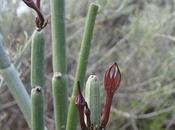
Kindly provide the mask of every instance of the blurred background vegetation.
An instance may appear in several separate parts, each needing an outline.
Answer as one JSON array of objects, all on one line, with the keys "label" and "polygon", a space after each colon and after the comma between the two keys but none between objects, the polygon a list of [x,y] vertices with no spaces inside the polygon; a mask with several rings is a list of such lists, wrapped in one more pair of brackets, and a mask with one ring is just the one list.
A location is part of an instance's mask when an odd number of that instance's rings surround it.
[{"label": "blurred background vegetation", "polygon": [[[88,65],[87,76],[90,74],[96,74],[102,82],[104,72],[108,65],[117,60],[122,73],[122,82],[121,87],[115,97],[107,130],[175,130],[175,71],[175,7],[175,0],[100,0],[101,8],[97,19],[94,34],[93,43]],[[3,38],[7,52],[18,69],[20,76],[30,94],[30,47],[31,35],[35,28],[34,18],[34,12],[24,5],[21,0],[1,0],[0,9],[0,37]],[[72,81],[74,77],[75,68],[81,40],[87,8],[89,1],[83,0],[66,0],[66,19],[67,41],[67,53],[69,88],[69,95],[71,90]],[[29,130],[21,112],[17,106],[6,85],[3,80],[0,76],[0,130]],[[52,66],[51,59],[51,42],[50,21],[49,0],[42,0],[42,9],[45,15],[49,19],[49,23],[45,30],[45,38],[46,42],[45,57],[45,75],[46,81],[45,102],[45,120],[49,130],[54,130],[53,111],[51,88]]]}]

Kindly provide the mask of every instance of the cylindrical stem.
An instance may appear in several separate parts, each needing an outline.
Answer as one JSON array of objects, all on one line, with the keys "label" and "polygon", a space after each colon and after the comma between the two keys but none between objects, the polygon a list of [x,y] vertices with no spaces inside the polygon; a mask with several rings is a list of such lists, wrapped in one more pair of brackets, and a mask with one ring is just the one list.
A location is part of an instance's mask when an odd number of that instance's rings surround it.
[{"label": "cylindrical stem", "polygon": [[6,54],[1,42],[3,42],[1,40],[3,39],[0,39],[0,69],[3,69],[9,67],[11,63],[10,62],[9,58],[8,58],[7,54]]},{"label": "cylindrical stem", "polygon": [[[67,99],[68,101],[67,92],[67,85],[65,76],[66,74],[67,69],[66,62],[66,55],[65,36],[65,1],[63,0],[52,0],[50,1],[51,9],[51,16],[52,36],[52,54],[53,52],[52,58],[54,75],[59,72],[64,78],[61,78],[61,80],[56,78],[53,76],[53,88],[54,108],[55,109],[54,112],[55,118],[56,130],[61,130],[65,129],[66,122],[67,116]],[[59,97],[62,96],[61,98]]]},{"label": "cylindrical stem", "polygon": [[32,88],[35,86],[40,86],[44,87],[44,39],[43,32],[41,31],[34,31],[32,38],[32,42],[31,57],[31,84]]},{"label": "cylindrical stem", "polygon": [[52,34],[52,44],[53,60],[53,68],[54,72],[60,72],[64,75],[66,72],[66,55],[65,38],[65,9],[64,0],[51,0],[51,16]]},{"label": "cylindrical stem", "polygon": [[32,89],[31,93],[32,109],[31,108],[32,117],[31,115],[32,119],[31,122],[32,126],[32,130],[44,130],[44,102],[43,89],[41,87],[37,86],[34,86],[36,87]]},{"label": "cylindrical stem", "polygon": [[88,59],[90,50],[92,37],[93,33],[93,29],[95,24],[95,21],[98,10],[98,6],[94,4],[91,4],[88,10],[87,19],[86,18],[85,29],[83,34],[83,38],[82,40],[80,52],[79,56],[78,63],[76,71],[75,80],[74,80],[72,96],[71,96],[69,108],[68,113],[68,117],[67,121],[66,130],[76,130],[77,120],[77,113],[75,104],[75,100],[77,92],[77,82],[80,81],[80,85],[83,86],[84,82],[85,75],[87,66]]},{"label": "cylindrical stem", "polygon": [[105,128],[107,124],[109,119],[110,111],[112,103],[113,95],[111,94],[106,94],[105,104],[104,104],[102,113],[100,121],[100,126],[101,128]]},{"label": "cylindrical stem", "polygon": [[3,77],[5,82],[6,82],[9,89],[18,105],[24,115],[25,118],[30,128],[31,126],[31,105],[30,98],[22,82],[19,77],[19,75],[17,71],[13,65],[11,64],[9,59],[3,47],[2,48],[1,38],[0,40],[0,73]]},{"label": "cylindrical stem", "polygon": [[11,65],[11,66],[5,69],[1,70],[0,69],[0,73],[3,77],[5,82],[6,82],[9,89],[18,105],[23,113],[26,120],[30,128],[31,124],[31,105],[30,98],[22,82],[19,77],[19,75],[17,71],[13,65]]},{"label": "cylindrical stem", "polygon": [[67,101],[65,97],[67,97],[66,92],[65,94],[66,90],[65,86],[66,84],[66,80],[61,73],[54,73],[54,75],[52,81],[52,91],[53,95],[54,109],[54,114],[55,120],[56,130],[65,130],[66,125],[65,127],[66,117],[67,109],[64,107],[67,106]]}]

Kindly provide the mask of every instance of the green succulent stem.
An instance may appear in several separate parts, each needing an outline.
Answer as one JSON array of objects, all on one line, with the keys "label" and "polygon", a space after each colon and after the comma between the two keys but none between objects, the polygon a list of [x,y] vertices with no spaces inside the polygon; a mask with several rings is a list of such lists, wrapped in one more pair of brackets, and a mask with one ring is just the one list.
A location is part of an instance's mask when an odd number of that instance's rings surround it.
[{"label": "green succulent stem", "polygon": [[22,82],[19,77],[19,75],[16,69],[12,63],[11,64],[10,60],[7,55],[2,45],[2,42],[0,38],[0,73],[3,77],[9,89],[18,105],[22,112],[30,128],[31,126],[31,105],[30,98]]},{"label": "green succulent stem", "polygon": [[53,96],[54,108],[54,112],[56,129],[59,130],[65,130],[65,123],[67,118],[66,117],[64,114],[68,112],[67,111],[64,107],[65,106],[67,106],[67,100],[63,97],[67,97],[66,92],[65,94],[66,88],[65,89],[66,81],[66,80],[60,72],[56,72],[58,73],[54,73],[54,75],[52,79],[52,90]]},{"label": "green succulent stem", "polygon": [[[67,86],[66,73],[67,71],[66,60],[65,33],[65,1],[63,0],[52,0],[50,1],[51,9],[51,17],[52,37],[52,53],[53,53],[52,57],[53,65],[53,69],[54,73],[52,83],[53,92],[54,106],[54,113],[56,128],[56,130],[65,130],[66,123],[67,117],[67,110],[68,102],[67,104],[68,99],[67,92]],[[58,79],[57,75],[59,72],[62,76],[59,78]]]},{"label": "green succulent stem", "polygon": [[31,56],[31,84],[32,88],[35,86],[40,86],[44,87],[44,35],[42,30],[40,31],[36,31],[38,30],[34,31],[32,38]]},{"label": "green succulent stem", "polygon": [[43,89],[41,87],[37,86],[36,86],[32,89],[31,94],[32,110],[31,108],[32,117],[31,115],[32,119],[31,117],[32,121],[31,119],[32,130],[44,130],[44,100]]},{"label": "green succulent stem", "polygon": [[77,120],[77,113],[75,104],[75,100],[77,93],[77,83],[79,80],[82,87],[84,83],[84,81],[87,65],[88,60],[91,44],[91,43],[95,21],[98,10],[98,6],[95,4],[90,4],[88,11],[88,12],[85,24],[85,29],[83,35],[80,52],[77,66],[76,71],[75,78],[73,86],[73,90],[72,95],[70,101],[68,113],[68,117],[67,121],[66,130],[76,130]]},{"label": "green succulent stem", "polygon": [[[8,68],[11,65],[10,60],[7,55],[2,45],[1,41],[0,41],[0,69]],[[1,39],[0,39],[1,40]]]},{"label": "green succulent stem", "polygon": [[67,73],[66,72],[66,56],[65,39],[65,6],[65,1],[63,0],[51,0],[51,17],[52,35],[52,44],[53,60],[53,71],[56,72],[61,72],[63,74]]}]

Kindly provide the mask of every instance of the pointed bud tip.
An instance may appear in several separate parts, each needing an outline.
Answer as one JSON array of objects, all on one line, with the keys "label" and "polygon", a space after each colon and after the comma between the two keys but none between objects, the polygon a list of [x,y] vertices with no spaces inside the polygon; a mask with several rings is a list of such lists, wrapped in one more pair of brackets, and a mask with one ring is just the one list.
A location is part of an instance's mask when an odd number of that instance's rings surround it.
[{"label": "pointed bud tip", "polygon": [[119,87],[121,79],[121,74],[118,66],[116,62],[113,64],[106,70],[104,78],[104,84],[105,90],[111,93],[114,93]]}]

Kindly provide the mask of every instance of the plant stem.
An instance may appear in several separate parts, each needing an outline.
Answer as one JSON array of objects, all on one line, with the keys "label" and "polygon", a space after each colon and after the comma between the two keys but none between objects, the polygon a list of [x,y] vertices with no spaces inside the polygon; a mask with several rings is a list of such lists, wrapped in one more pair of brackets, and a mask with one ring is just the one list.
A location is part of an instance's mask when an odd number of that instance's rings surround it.
[{"label": "plant stem", "polygon": [[100,126],[101,128],[105,128],[107,124],[109,119],[111,106],[112,102],[113,96],[111,93],[110,95],[106,95],[105,104],[104,104],[102,113],[100,121]]},{"label": "plant stem", "polygon": [[65,123],[67,118],[66,117],[63,113],[67,113],[66,109],[63,107],[67,106],[67,102],[64,97],[67,97],[66,92],[65,94],[66,89],[65,91],[66,87],[65,89],[66,82],[65,81],[67,80],[63,79],[66,77],[63,77],[61,73],[55,73],[52,80],[52,88],[54,109],[55,123],[57,130],[65,130]]},{"label": "plant stem", "polygon": [[44,40],[43,31],[36,31],[38,30],[34,31],[32,38],[32,42],[31,55],[31,84],[32,88],[35,86],[40,86],[44,87]]},{"label": "plant stem", "polygon": [[0,73],[3,77],[6,82],[8,87],[14,98],[21,110],[24,115],[25,118],[30,128],[31,126],[31,105],[30,98],[22,82],[19,77],[19,75],[17,71],[13,65],[10,61],[6,53],[5,52],[4,47],[3,49],[1,42],[0,45]]},{"label": "plant stem", "polygon": [[32,119],[31,122],[32,126],[32,130],[44,130],[44,102],[43,89],[41,87],[37,86],[34,86],[36,87],[32,89],[31,93],[32,109],[31,108],[32,117],[31,115]]},{"label": "plant stem", "polygon": [[93,33],[93,29],[95,24],[95,21],[98,10],[98,6],[94,4],[90,4],[88,11],[87,17],[85,25],[85,29],[83,35],[83,39],[81,45],[80,53],[79,55],[78,64],[77,66],[75,78],[73,86],[73,90],[72,95],[70,101],[68,113],[68,117],[67,121],[66,130],[76,130],[77,120],[77,113],[75,104],[75,100],[77,93],[77,82],[80,81],[80,85],[83,86],[84,82],[85,75],[87,66],[88,59],[91,45],[91,41]]},{"label": "plant stem", "polygon": [[66,72],[66,58],[65,37],[65,17],[64,4],[64,0],[51,0],[51,16],[52,34],[52,44],[53,60],[53,71],[56,72],[61,72],[63,74],[67,73]]},{"label": "plant stem", "polygon": [[[51,0],[51,15],[52,35],[52,51],[53,55],[52,59],[53,63],[53,69],[54,73],[52,86],[53,88],[54,108],[54,113],[56,128],[56,130],[64,130],[66,125],[67,113],[67,108],[68,102],[67,104],[68,99],[67,92],[67,81],[65,77],[66,73],[66,56],[65,37],[65,5],[64,0]],[[57,78],[57,76],[55,76],[59,73],[62,75],[61,78]],[[62,95],[61,97],[59,96]]]},{"label": "plant stem", "polygon": [[[3,47],[1,42],[3,41],[0,41],[0,69],[2,69],[7,68],[11,65],[10,60],[7,55]],[[0,38],[0,40],[1,40],[1,39]]]}]

